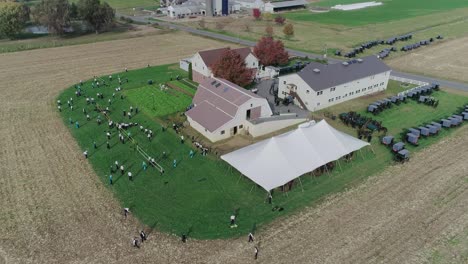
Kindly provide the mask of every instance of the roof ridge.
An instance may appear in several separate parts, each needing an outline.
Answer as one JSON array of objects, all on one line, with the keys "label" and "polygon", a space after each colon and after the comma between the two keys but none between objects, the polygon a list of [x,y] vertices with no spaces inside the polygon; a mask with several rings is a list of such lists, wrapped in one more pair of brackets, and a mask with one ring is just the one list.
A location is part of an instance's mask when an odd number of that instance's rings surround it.
[{"label": "roof ridge", "polygon": [[215,93],[209,89],[207,88],[202,84],[200,86],[206,90],[213,94],[217,97],[220,98],[225,101],[234,106],[238,109],[240,107],[230,101]]},{"label": "roof ridge", "polygon": [[233,87],[240,92],[250,97],[251,98],[256,98],[256,97],[250,94],[246,91],[242,91],[244,90],[245,90],[245,89],[237,85],[233,86],[232,86],[229,84],[225,82],[228,81],[221,78],[217,79],[219,78],[212,78],[219,81],[225,84],[226,85]]},{"label": "roof ridge", "polygon": [[219,110],[229,116],[233,118],[236,116],[233,116],[230,114],[226,112],[222,109],[218,107],[210,102],[206,100],[203,100],[202,103],[199,104],[206,103],[212,105],[213,107]]}]

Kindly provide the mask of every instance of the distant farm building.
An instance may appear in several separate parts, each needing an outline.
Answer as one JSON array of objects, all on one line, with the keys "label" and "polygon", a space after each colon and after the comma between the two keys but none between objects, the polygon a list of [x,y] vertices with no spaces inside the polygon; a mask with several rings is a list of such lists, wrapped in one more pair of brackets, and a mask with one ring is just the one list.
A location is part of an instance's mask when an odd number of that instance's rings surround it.
[{"label": "distant farm building", "polygon": [[226,80],[217,78],[206,78],[201,81],[193,100],[193,107],[186,112],[187,119],[191,127],[213,142],[229,138],[238,134],[248,134],[254,136],[261,136],[292,125],[305,121],[305,118],[297,118],[293,116],[274,116],[270,107],[266,99],[255,94]]},{"label": "distant farm building", "polygon": [[172,18],[183,18],[193,16],[226,16],[233,13],[240,11],[241,5],[234,1],[222,0],[187,0],[189,1],[177,2],[172,4],[165,9],[168,16]]},{"label": "distant farm building", "polygon": [[278,97],[283,99],[292,101],[303,108],[312,111],[318,110],[349,100],[384,90],[387,88],[391,70],[388,66],[375,56],[369,56],[364,58],[336,64],[323,64],[312,62],[299,72],[279,77]]},{"label": "distant farm building", "polygon": [[[192,64],[193,80],[199,83],[208,78],[212,77],[211,68],[228,48],[222,48],[218,49],[208,50],[198,52],[193,56],[191,60]],[[245,62],[247,68],[253,69],[257,72],[259,65],[259,60],[255,57],[250,48],[243,48],[233,49],[234,52],[238,53]]]},{"label": "distant farm building", "polygon": [[307,3],[306,1],[302,0],[290,0],[292,1],[287,1],[271,2],[265,3],[264,8],[264,12],[274,13],[276,12],[292,10],[297,9],[302,9],[306,7]]}]

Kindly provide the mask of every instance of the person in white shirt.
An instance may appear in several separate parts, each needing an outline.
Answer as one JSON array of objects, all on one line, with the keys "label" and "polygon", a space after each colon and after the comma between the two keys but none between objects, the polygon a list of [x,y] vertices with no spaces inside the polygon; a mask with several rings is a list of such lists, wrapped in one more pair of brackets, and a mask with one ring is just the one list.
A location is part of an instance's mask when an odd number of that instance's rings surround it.
[{"label": "person in white shirt", "polygon": [[235,225],[235,221],[236,217],[235,215],[231,215],[230,219],[230,223],[231,227]]},{"label": "person in white shirt", "polygon": [[248,242],[254,242],[254,237],[252,233],[249,233],[248,236]]},{"label": "person in white shirt", "polygon": [[133,181],[133,177],[131,172],[128,172],[128,177],[130,181]]},{"label": "person in white shirt", "polygon": [[134,237],[133,242],[132,240],[132,245],[137,248],[139,248],[139,242],[137,237]]}]

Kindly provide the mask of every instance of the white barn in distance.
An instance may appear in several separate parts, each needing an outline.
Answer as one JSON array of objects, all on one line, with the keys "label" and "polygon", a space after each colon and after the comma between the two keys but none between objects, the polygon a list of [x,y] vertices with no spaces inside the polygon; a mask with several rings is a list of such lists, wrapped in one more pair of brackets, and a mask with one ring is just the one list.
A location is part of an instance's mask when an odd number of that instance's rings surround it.
[{"label": "white barn in distance", "polygon": [[292,98],[295,104],[310,111],[315,111],[343,102],[363,96],[385,90],[387,87],[391,71],[389,67],[374,55],[359,59],[357,59],[352,62],[346,62],[334,64],[323,64],[312,62],[299,72],[282,76],[279,76],[278,97],[283,99],[288,98]]}]

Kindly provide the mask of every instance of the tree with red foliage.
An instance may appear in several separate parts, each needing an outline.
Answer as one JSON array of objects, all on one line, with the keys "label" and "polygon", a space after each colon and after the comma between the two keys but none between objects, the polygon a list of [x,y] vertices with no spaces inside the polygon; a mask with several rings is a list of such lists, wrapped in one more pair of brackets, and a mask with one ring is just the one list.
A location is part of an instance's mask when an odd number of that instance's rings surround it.
[{"label": "tree with red foliage", "polygon": [[289,57],[288,53],[284,48],[283,43],[279,40],[275,40],[271,37],[262,37],[257,43],[254,49],[254,55],[258,58],[261,65],[265,66],[278,65],[282,65],[287,63]]},{"label": "tree with red foliage", "polygon": [[276,24],[279,25],[283,25],[285,23],[286,19],[286,18],[283,17],[279,15],[274,18],[276,19],[274,19]]},{"label": "tree with red foliage", "polygon": [[256,20],[260,20],[261,16],[261,12],[258,8],[254,8],[253,11],[253,16]]},{"label": "tree with red foliage", "polygon": [[219,60],[215,62],[211,68],[214,76],[222,78],[234,83],[240,86],[245,86],[251,83],[253,79],[253,70],[247,68],[244,60],[239,54],[229,48],[223,52]]}]

